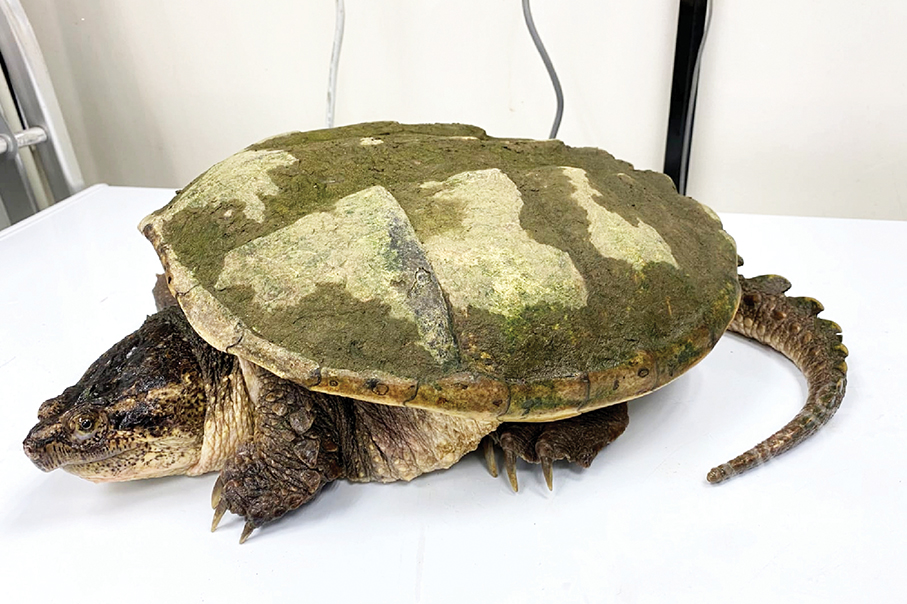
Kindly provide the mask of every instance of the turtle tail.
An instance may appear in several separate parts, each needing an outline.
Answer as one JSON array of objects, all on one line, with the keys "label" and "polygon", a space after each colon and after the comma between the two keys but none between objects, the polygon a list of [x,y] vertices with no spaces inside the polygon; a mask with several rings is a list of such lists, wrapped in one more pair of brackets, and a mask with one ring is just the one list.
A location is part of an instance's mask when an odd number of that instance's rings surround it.
[{"label": "turtle tail", "polygon": [[759,465],[799,444],[816,431],[832,417],[840,405],[845,392],[847,367],[845,361],[848,351],[842,343],[841,329],[836,323],[816,317],[824,308],[816,299],[805,297],[787,297],[784,293],[792,286],[788,280],[775,274],[748,279],[741,276],[742,298],[729,330],[765,344],[785,355],[800,369],[808,382],[808,396],[805,404],[799,413],[781,429],[748,451],[726,463],[712,469],[707,476],[709,483],[718,483]]}]

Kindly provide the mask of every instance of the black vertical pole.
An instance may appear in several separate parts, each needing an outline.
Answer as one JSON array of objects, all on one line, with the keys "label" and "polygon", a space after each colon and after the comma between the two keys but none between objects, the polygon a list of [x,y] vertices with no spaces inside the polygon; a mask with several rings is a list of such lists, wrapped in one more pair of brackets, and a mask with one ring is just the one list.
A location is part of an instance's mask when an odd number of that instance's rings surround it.
[{"label": "black vertical pole", "polygon": [[675,50],[670,109],[665,154],[664,172],[671,177],[680,193],[685,194],[686,190],[690,148],[698,79],[697,63],[706,25],[708,0],[681,0],[680,5]]}]

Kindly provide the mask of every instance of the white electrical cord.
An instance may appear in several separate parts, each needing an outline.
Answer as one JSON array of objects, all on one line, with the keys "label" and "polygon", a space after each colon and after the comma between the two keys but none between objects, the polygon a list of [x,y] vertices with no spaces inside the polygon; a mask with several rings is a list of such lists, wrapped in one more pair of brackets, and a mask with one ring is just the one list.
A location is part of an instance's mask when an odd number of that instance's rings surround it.
[{"label": "white electrical cord", "polygon": [[527,27],[534,43],[544,63],[552,82],[556,94],[557,106],[554,121],[550,133],[549,138],[554,140],[558,131],[563,113],[564,103],[564,99],[563,94],[559,80],[551,60],[543,44],[535,27],[530,8],[529,0],[522,0],[522,4],[523,12]]},{"label": "white electrical cord", "polygon": [[334,114],[336,94],[336,82],[343,37],[345,14],[344,0],[336,0],[335,32],[329,74],[329,79],[327,97],[326,126],[331,129],[334,125]]}]

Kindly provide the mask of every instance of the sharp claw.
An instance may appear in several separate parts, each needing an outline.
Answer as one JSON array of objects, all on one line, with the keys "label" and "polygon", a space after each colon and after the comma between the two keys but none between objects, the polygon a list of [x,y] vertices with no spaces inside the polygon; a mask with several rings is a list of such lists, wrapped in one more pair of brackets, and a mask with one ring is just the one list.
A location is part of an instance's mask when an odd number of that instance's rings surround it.
[{"label": "sharp claw", "polygon": [[214,532],[218,526],[223,516],[227,510],[227,504],[225,500],[220,500],[215,508],[214,515],[211,526],[211,532]]},{"label": "sharp claw", "polygon": [[493,442],[488,436],[482,440],[483,452],[488,469],[492,477],[497,477],[498,473]]},{"label": "sharp claw", "polygon": [[219,475],[214,485],[211,496],[211,505],[213,509],[217,509],[220,503],[223,491],[223,481],[221,476]]},{"label": "sharp claw", "polygon": [[542,468],[549,491],[553,491],[553,473],[552,462],[551,458],[547,457],[542,457],[541,462]]},{"label": "sharp claw", "polygon": [[516,453],[508,449],[504,449],[505,467],[511,485],[514,492],[518,492],[518,485],[516,471]]},{"label": "sharp claw", "polygon": [[243,529],[242,533],[240,537],[239,543],[242,544],[246,541],[253,531],[255,527],[251,522],[247,521]]}]

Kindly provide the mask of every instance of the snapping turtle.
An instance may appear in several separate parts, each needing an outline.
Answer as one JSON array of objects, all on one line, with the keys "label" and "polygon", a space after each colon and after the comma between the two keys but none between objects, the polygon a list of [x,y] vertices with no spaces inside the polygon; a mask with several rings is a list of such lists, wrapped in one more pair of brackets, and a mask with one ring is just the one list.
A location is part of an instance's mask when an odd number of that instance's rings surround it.
[{"label": "snapping turtle", "polygon": [[557,141],[495,139],[470,126],[376,123],[274,137],[250,147],[209,169],[139,225],[161,258],[166,274],[155,293],[160,311],[95,362],[77,384],[40,406],[39,421],[24,442],[25,453],[44,471],[61,467],[88,480],[107,481],[220,471],[212,496],[214,528],[227,510],[246,518],[241,542],[257,527],[303,505],[331,480],[393,481],[448,467],[481,444],[492,474],[496,476],[495,446],[503,449],[506,472],[516,490],[515,459],[541,464],[550,489],[553,461],[564,459],[585,466],[628,425],[626,401],[665,385],[704,358],[727,328],[774,347],[794,361],[809,380],[809,398],[799,415],[765,442],[707,474],[716,483],[763,462],[802,441],[832,416],[844,395],[846,368],[838,325],[816,317],[822,306],[813,299],[785,297],[789,282],[778,276],[739,278],[735,245],[710,209],[677,193],[666,175],[638,170],[600,150],[570,148]]}]

